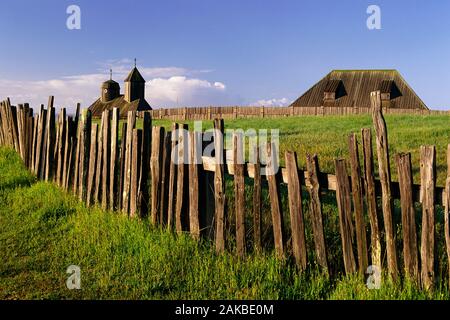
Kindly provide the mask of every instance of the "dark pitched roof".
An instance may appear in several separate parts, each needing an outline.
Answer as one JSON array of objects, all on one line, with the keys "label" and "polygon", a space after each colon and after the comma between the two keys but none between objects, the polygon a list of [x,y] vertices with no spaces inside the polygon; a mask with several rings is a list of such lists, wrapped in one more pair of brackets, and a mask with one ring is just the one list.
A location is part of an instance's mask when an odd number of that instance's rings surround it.
[{"label": "dark pitched roof", "polygon": [[145,99],[138,99],[131,102],[127,102],[124,97],[124,95],[122,95],[117,98],[107,102],[102,102],[100,98],[95,101],[89,108],[91,112],[93,117],[101,117],[102,112],[107,109],[110,110],[117,107],[120,109],[120,117],[124,119],[127,115],[128,111],[141,111],[152,110],[151,106],[148,103]]},{"label": "dark pitched roof", "polygon": [[127,77],[124,81],[127,82],[145,82],[145,80],[140,73],[136,67],[134,67],[131,71]]},{"label": "dark pitched roof", "polygon": [[390,107],[402,109],[429,109],[403,78],[397,70],[333,70],[296,100],[291,104],[295,107],[319,107],[323,105],[324,93],[328,90],[337,90],[338,86],[341,80],[346,93],[335,101],[335,107],[370,107],[370,92],[379,90],[383,93],[391,93],[391,100]]}]

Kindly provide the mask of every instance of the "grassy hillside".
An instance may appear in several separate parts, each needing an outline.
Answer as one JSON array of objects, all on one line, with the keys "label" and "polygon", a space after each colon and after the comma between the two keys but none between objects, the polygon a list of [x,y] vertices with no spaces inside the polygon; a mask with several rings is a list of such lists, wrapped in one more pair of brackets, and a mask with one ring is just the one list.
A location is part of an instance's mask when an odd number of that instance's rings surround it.
[{"label": "grassy hillside", "polygon": [[[250,253],[247,258],[239,260],[231,253],[216,255],[210,243],[206,240],[198,245],[186,235],[178,237],[165,230],[152,228],[147,221],[131,220],[122,215],[102,211],[98,208],[88,209],[71,196],[49,183],[37,182],[25,169],[16,153],[0,147],[0,258],[0,299],[217,299],[428,299],[450,299],[448,289],[440,287],[432,294],[421,292],[407,282],[396,284],[384,283],[380,290],[368,290],[361,278],[337,276],[332,282],[311,268],[306,274],[298,274],[290,259],[283,261],[276,260],[270,250],[259,254]],[[67,278],[66,269],[72,263],[81,267],[81,290],[68,290],[64,284]]]}]

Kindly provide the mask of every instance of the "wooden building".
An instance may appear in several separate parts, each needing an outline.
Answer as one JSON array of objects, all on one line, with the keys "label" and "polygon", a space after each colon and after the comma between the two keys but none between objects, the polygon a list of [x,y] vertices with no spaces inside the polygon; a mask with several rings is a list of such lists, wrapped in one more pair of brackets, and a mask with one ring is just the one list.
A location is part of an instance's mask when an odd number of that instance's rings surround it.
[{"label": "wooden building", "polygon": [[380,90],[381,92],[382,104],[384,108],[407,109],[429,109],[404,79],[397,70],[333,70],[296,100],[290,106],[302,108],[322,107],[350,108],[348,107],[370,108],[370,92]]},{"label": "wooden building", "polygon": [[145,80],[140,73],[136,66],[135,66],[124,81],[125,83],[125,93],[120,95],[120,86],[116,81],[112,80],[112,73],[109,81],[104,82],[101,86],[101,97],[94,102],[89,108],[91,111],[93,117],[101,117],[103,111],[107,109],[111,110],[116,107],[120,109],[120,118],[126,118],[128,111],[144,111],[153,110],[145,98]]}]

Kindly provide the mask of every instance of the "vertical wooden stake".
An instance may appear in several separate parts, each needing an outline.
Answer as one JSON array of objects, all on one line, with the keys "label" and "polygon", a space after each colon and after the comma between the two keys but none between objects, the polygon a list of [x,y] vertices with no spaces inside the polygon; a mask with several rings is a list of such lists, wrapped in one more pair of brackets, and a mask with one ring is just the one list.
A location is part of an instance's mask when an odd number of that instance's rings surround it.
[{"label": "vertical wooden stake", "polygon": [[393,280],[398,279],[398,269],[395,239],[395,228],[392,215],[393,211],[393,201],[391,193],[391,180],[389,160],[388,140],[386,124],[381,109],[381,95],[380,91],[371,92],[371,100],[372,118],[376,134],[376,141],[380,179],[382,191],[382,204],[384,223],[385,227],[388,269]]},{"label": "vertical wooden stake", "polygon": [[138,187],[140,172],[140,166],[141,162],[140,162],[142,142],[142,137],[143,133],[141,129],[133,129],[132,148],[132,155],[130,163],[130,170],[131,174],[130,185],[130,217],[136,217],[139,209],[138,204]]},{"label": "vertical wooden stake", "polygon": [[202,164],[201,155],[201,149],[202,145],[201,132],[189,132],[189,150],[190,154],[189,173],[189,209],[190,231],[191,236],[197,241],[200,237],[199,200],[199,177],[201,173],[200,164]]},{"label": "vertical wooden stake", "polygon": [[187,125],[182,124],[184,125],[180,125],[178,138],[177,153],[178,157],[177,174],[177,190],[175,212],[175,216],[176,230],[178,234],[185,230],[189,227],[186,223],[187,217],[188,212],[187,211],[188,205],[186,197],[188,196],[188,185],[185,183],[187,175],[186,169],[186,165],[188,157],[188,135],[187,131],[188,129]]},{"label": "vertical wooden stake", "polygon": [[110,184],[109,180],[110,178],[111,156],[111,113],[107,108],[103,113],[104,117],[102,129],[103,131],[103,140],[102,147],[103,151],[102,182],[102,209],[107,211],[110,200],[109,197],[109,192]]},{"label": "vertical wooden stake", "polygon": [[275,247],[276,254],[278,258],[284,258],[284,248],[283,225],[283,220],[281,202],[279,190],[279,177],[277,157],[277,151],[276,147],[274,143],[267,143],[267,158],[266,175],[268,182],[271,207],[272,218],[273,228]]},{"label": "vertical wooden stake", "polygon": [[152,126],[150,114],[146,111],[143,116],[143,135],[141,155],[141,174],[139,180],[138,203],[140,210],[141,217],[147,217],[149,208],[149,193],[148,182],[150,169],[150,163],[152,143]]},{"label": "vertical wooden stake", "polygon": [[262,251],[262,237],[261,231],[262,227],[261,210],[261,173],[260,154],[260,150],[258,146],[255,146],[254,151],[254,177],[253,200],[253,209],[254,241],[254,246],[257,251]]},{"label": "vertical wooden stake", "polygon": [[235,133],[233,136],[233,155],[234,177],[235,208],[236,220],[236,235],[237,255],[242,258],[245,254],[245,249],[246,245],[245,238],[245,183],[244,172],[245,168],[244,149],[244,143],[242,133]]},{"label": "vertical wooden stake", "polygon": [[335,159],[336,175],[336,196],[338,207],[340,225],[340,229],[344,262],[345,270],[346,274],[348,274],[356,272],[356,265],[352,245],[352,231],[350,226],[349,215],[351,211],[350,186],[346,170],[346,161],[343,159]]},{"label": "vertical wooden stake", "polygon": [[152,139],[151,158],[150,162],[151,174],[151,221],[153,225],[156,225],[160,216],[161,185],[162,153],[163,140],[165,135],[164,127],[153,127],[152,134]]},{"label": "vertical wooden stake", "polygon": [[434,254],[435,248],[435,181],[436,174],[435,157],[435,146],[421,146],[420,151],[420,167],[421,185],[423,189],[422,198],[422,226],[421,249],[422,285],[423,284],[424,289],[429,290],[433,289],[435,280]]},{"label": "vertical wooden stake", "polygon": [[175,219],[176,194],[177,176],[176,164],[173,160],[175,159],[175,147],[177,143],[178,131],[178,126],[177,122],[172,124],[171,139],[171,147],[170,160],[169,158],[170,163],[169,176],[168,199],[167,220],[167,224],[169,229],[173,228]]},{"label": "vertical wooden stake", "polygon": [[86,201],[87,195],[87,185],[89,165],[89,160],[90,156],[89,152],[90,148],[91,121],[91,111],[85,108],[82,115],[82,139],[80,149],[80,184],[79,195],[80,201]]},{"label": "vertical wooden stake", "polygon": [[136,111],[129,111],[127,121],[127,136],[125,154],[124,178],[123,201],[123,208],[122,208],[124,212],[129,213],[130,211],[130,191],[131,169],[132,145],[133,134],[133,130],[136,124]]},{"label": "vertical wooden stake", "polygon": [[446,244],[446,248],[448,263],[448,273],[449,288],[450,286],[450,144],[448,145],[447,154],[447,175],[445,189],[444,208],[445,206],[444,219],[444,229]]},{"label": "vertical wooden stake", "polygon": [[86,204],[89,206],[93,204],[93,197],[94,193],[93,190],[95,181],[97,154],[97,140],[98,128],[98,124],[93,124],[91,130],[90,153],[90,158],[88,178],[87,195]]},{"label": "vertical wooden stake", "polygon": [[361,275],[364,275],[367,269],[368,265],[367,238],[366,230],[363,213],[364,209],[361,171],[360,166],[357,137],[353,132],[349,137],[349,149],[351,172],[351,184],[354,207],[355,218],[356,236],[357,243],[358,261],[359,271]]},{"label": "vertical wooden stake", "polygon": [[225,163],[224,146],[224,124],[223,119],[214,119],[214,136],[215,158],[215,173],[214,182],[215,204],[215,219],[216,223],[215,234],[215,247],[217,253],[222,253],[225,249],[225,186],[224,167]]},{"label": "vertical wooden stake", "polygon": [[307,264],[307,254],[305,233],[302,208],[302,203],[301,186],[298,174],[297,156],[295,152],[285,152],[285,160],[288,177],[288,198],[290,213],[292,244],[293,252],[298,268],[302,271],[306,270]]},{"label": "vertical wooden stake", "polygon": [[110,164],[109,195],[109,208],[113,211],[117,210],[118,200],[118,177],[118,168],[119,150],[118,146],[119,140],[119,124],[120,112],[119,108],[114,108],[112,112],[111,135],[111,154],[110,158],[111,160]]},{"label": "vertical wooden stake", "polygon": [[370,221],[371,231],[371,264],[381,269],[382,266],[381,261],[381,236],[379,226],[377,210],[377,203],[375,186],[374,173],[371,128],[364,128],[362,131],[362,143],[364,162],[364,182],[368,213]]},{"label": "vertical wooden stake", "polygon": [[406,275],[412,279],[418,284],[419,282],[419,274],[418,257],[417,240],[415,214],[413,199],[413,184],[411,164],[411,156],[408,152],[407,154],[397,154],[395,158],[398,172],[401,201],[403,241],[403,248],[404,262]]},{"label": "vertical wooden stake", "polygon": [[321,266],[322,270],[325,274],[329,274],[327,254],[324,232],[322,210],[320,195],[320,186],[318,177],[319,169],[317,155],[310,156],[308,153],[306,161],[307,169],[310,183],[307,187],[310,197],[310,201],[309,208],[311,217],[317,262]]},{"label": "vertical wooden stake", "polygon": [[123,210],[123,198],[124,188],[125,168],[126,148],[127,134],[128,130],[127,129],[127,123],[123,123],[122,126],[121,138],[120,147],[120,155],[119,159],[120,163],[119,181],[118,200],[118,210]]}]

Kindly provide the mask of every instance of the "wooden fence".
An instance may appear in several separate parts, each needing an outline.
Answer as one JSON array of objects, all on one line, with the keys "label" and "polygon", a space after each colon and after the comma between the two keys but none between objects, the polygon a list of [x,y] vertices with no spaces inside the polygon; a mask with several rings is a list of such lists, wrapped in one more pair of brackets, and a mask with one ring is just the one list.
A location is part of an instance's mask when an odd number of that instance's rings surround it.
[{"label": "wooden fence", "polygon": [[[240,106],[214,107],[210,106],[208,107],[188,107],[178,108],[156,109],[149,112],[153,119],[167,119],[175,121],[194,120],[234,119],[239,118],[261,118],[280,117],[310,115],[322,116],[333,115],[346,115],[371,114],[371,107],[314,107],[268,107]],[[406,109],[384,108],[383,111],[384,114],[415,114],[419,115],[438,114],[450,114],[450,111],[414,109]]]},{"label": "wooden fence", "polygon": [[[81,112],[78,104],[75,117],[67,116],[64,108],[55,119],[54,99],[50,97],[47,110],[41,107],[35,115],[27,104],[12,107],[9,100],[2,102],[0,108],[0,144],[14,148],[21,156],[26,166],[40,179],[51,181],[72,192],[88,205],[98,204],[105,209],[123,213],[132,217],[149,218],[152,224],[168,226],[178,233],[188,232],[195,239],[209,236],[214,242],[216,251],[220,253],[227,249],[225,226],[229,215],[235,216],[236,255],[245,256],[248,251],[245,212],[245,178],[252,180],[253,244],[259,251],[268,244],[262,242],[262,185],[268,186],[275,253],[280,259],[292,254],[299,269],[303,271],[314,262],[325,274],[332,275],[337,270],[331,270],[322,212],[322,192],[335,191],[339,217],[339,225],[345,273],[365,273],[369,265],[381,266],[386,256],[388,273],[395,280],[403,273],[427,289],[434,287],[436,276],[435,207],[443,204],[445,208],[445,233],[447,256],[450,260],[449,208],[450,204],[450,144],[448,150],[449,170],[445,188],[435,186],[436,157],[434,146],[422,146],[420,152],[420,169],[421,185],[413,185],[410,153],[398,154],[395,158],[400,182],[391,182],[386,124],[383,117],[379,92],[372,92],[371,99],[379,178],[375,179],[372,143],[372,130],[368,128],[361,129],[361,145],[353,132],[349,137],[349,159],[335,159],[335,174],[320,173],[318,155],[307,155],[307,170],[298,170],[296,152],[285,152],[286,167],[276,171],[276,146],[271,142],[263,146],[255,145],[253,151],[256,156],[253,163],[233,160],[243,158],[243,135],[234,134],[232,157],[227,157],[223,139],[224,119],[214,119],[214,157],[201,156],[204,146],[201,132],[186,132],[187,125],[174,123],[170,132],[152,125],[150,113],[143,113],[143,129],[136,129],[136,113],[131,111],[119,134],[119,110],[104,111],[100,124],[93,123],[90,111],[86,109]],[[396,226],[393,221],[393,198],[401,199],[401,215],[403,251],[403,264],[400,263],[396,242]],[[313,235],[314,248],[307,248],[305,237],[305,223],[302,202],[302,188],[307,190],[309,206],[309,218]],[[235,202],[231,213],[225,194],[225,177],[233,177]],[[280,191],[281,184],[287,184],[289,216],[284,218]],[[416,233],[417,222],[414,207],[416,201],[422,204],[421,236]],[[259,158],[260,146],[267,154],[267,165],[263,166]],[[179,159],[190,160],[177,164],[172,161],[172,155],[176,152]],[[308,251],[314,251],[314,261],[308,261]],[[284,226],[284,219],[289,219],[289,231]],[[292,250],[287,251],[287,242],[290,237]],[[381,208],[376,204],[381,197]],[[370,226],[365,225],[367,215]]]}]

